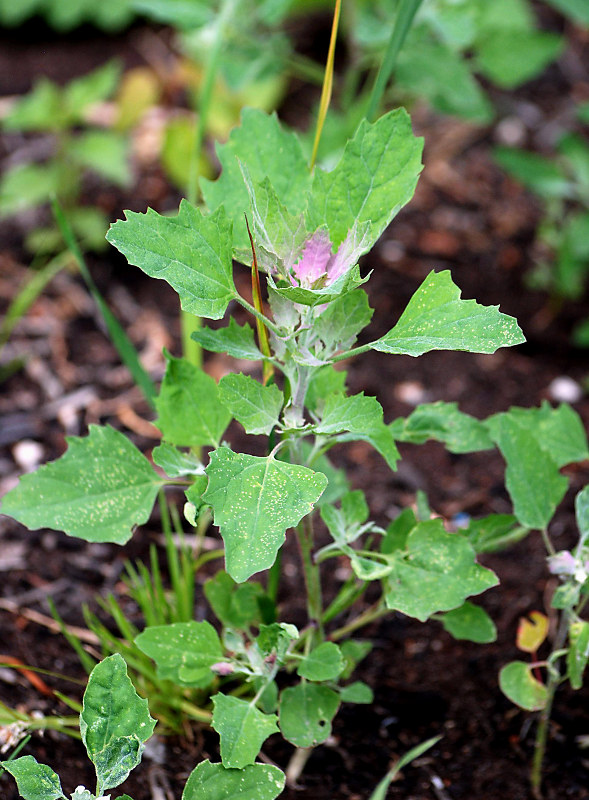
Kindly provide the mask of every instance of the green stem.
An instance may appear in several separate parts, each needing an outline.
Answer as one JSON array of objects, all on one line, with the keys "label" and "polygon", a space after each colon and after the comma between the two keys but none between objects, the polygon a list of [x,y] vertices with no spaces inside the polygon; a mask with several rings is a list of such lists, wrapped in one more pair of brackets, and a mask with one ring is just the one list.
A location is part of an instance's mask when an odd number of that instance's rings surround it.
[{"label": "green stem", "polygon": [[[236,294],[234,299],[250,312],[253,316],[262,321],[264,325],[278,336],[281,336],[281,331],[277,325],[262,313],[260,312],[251,304],[240,295]],[[276,363],[274,359],[272,359],[273,363]]]},{"label": "green stem", "polygon": [[399,8],[383,60],[375,80],[366,116],[370,122],[374,119],[379,106],[387,84],[394,70],[398,55],[409,31],[416,13],[421,4],[422,0],[401,0]]},{"label": "green stem", "polygon": [[550,556],[555,555],[556,551],[550,539],[547,528],[541,529],[541,533],[546,549]]},{"label": "green stem", "polygon": [[320,633],[323,638],[322,613],[322,595],[319,566],[314,563],[312,555],[314,540],[312,515],[306,515],[297,526],[297,532],[303,567],[307,599],[307,608],[309,620]]},{"label": "green stem", "polygon": [[332,357],[330,362],[334,363],[362,354],[369,351],[374,343],[370,343],[365,345],[359,346],[343,352]]},{"label": "green stem", "polygon": [[380,601],[378,601],[348,623],[332,632],[329,637],[329,641],[337,641],[345,637],[356,630],[378,619],[388,613],[388,609],[382,606]]}]

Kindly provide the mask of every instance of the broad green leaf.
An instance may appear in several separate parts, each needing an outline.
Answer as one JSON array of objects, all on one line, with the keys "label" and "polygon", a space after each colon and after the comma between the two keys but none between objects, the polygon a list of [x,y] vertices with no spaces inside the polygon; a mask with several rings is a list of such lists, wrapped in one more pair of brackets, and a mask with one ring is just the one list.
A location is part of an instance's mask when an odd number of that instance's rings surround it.
[{"label": "broad green leaf", "polygon": [[240,630],[259,623],[261,620],[259,600],[264,594],[261,584],[254,582],[249,582],[242,584],[237,584],[225,571],[221,570],[216,573],[214,577],[207,580],[204,585],[204,593],[215,615],[224,626]]},{"label": "broad green leaf", "polygon": [[204,466],[196,456],[190,452],[184,452],[175,447],[167,442],[163,442],[152,450],[152,456],[154,463],[162,468],[166,474],[171,478],[192,475],[204,475]]},{"label": "broad green leaf", "polygon": [[514,661],[502,668],[499,675],[499,682],[501,690],[514,704],[529,711],[535,711],[542,710],[546,705],[548,695],[546,687],[533,676],[530,665],[521,661]]},{"label": "broad green leaf", "polygon": [[340,703],[339,695],[330,688],[317,684],[302,682],[296,686],[285,689],[281,694],[279,708],[279,719],[280,729],[285,739],[298,747],[312,747],[322,743],[328,738],[331,732],[331,722],[337,711]]},{"label": "broad green leaf", "polygon": [[182,795],[182,800],[274,800],[282,793],[285,783],[284,775],[278,767],[258,764],[250,765],[241,770],[226,769],[222,764],[213,764],[206,760],[198,765],[189,776]]},{"label": "broad green leaf", "polygon": [[198,342],[203,348],[213,352],[224,352],[236,359],[259,360],[263,357],[255,342],[253,330],[247,323],[240,327],[232,316],[227,327],[216,329],[204,327],[192,333],[191,338]]},{"label": "broad green leaf", "polygon": [[349,397],[342,395],[330,395],[326,400],[321,421],[316,428],[317,434],[332,435],[337,435],[338,441],[363,440],[369,442],[382,456],[387,462],[391,469],[395,469],[399,454],[390,428],[384,424],[382,407],[376,398],[366,396],[362,393]]},{"label": "broad green leaf", "polygon": [[126,663],[120,654],[116,653],[96,665],[89,677],[80,715],[80,733],[90,759],[95,765],[98,783],[102,790],[112,788],[120,784],[140,761],[145,742],[153,732],[156,722],[149,714],[147,701],[138,696],[128,676]]},{"label": "broad green leaf", "polygon": [[53,194],[59,194],[62,183],[63,171],[61,165],[53,160],[43,165],[35,164],[18,165],[6,171],[0,182],[0,217],[8,216],[48,202]]},{"label": "broad green leaf", "polygon": [[83,121],[83,114],[90,106],[108,99],[114,92],[118,85],[121,74],[121,64],[115,60],[108,62],[94,71],[73,80],[64,88],[63,95],[68,114],[79,121]]},{"label": "broad green leaf", "polygon": [[392,554],[392,571],[383,583],[387,607],[424,621],[436,612],[452,610],[461,606],[467,597],[478,594],[498,584],[498,580],[494,573],[476,563],[474,550],[468,541],[458,534],[447,534],[440,518],[418,523],[408,536],[406,552],[396,551]]},{"label": "broad green leaf", "polygon": [[158,417],[155,424],[159,427],[165,440],[175,445],[190,447],[199,447],[208,445],[219,446],[221,438],[231,419],[231,414],[220,400],[219,390],[216,382],[200,368],[182,358],[176,358],[166,353],[167,363],[166,372],[158,396],[155,401]]},{"label": "broad green leaf", "polygon": [[570,581],[569,582],[559,585],[554,592],[551,601],[551,607],[560,610],[568,609],[569,610],[575,606],[579,602],[581,591],[581,584]]},{"label": "broad green leaf", "polygon": [[363,119],[354,138],[347,143],[343,156],[337,166],[329,173],[317,167],[314,177],[308,211],[308,223],[310,231],[326,225],[332,242],[337,248],[355,225],[369,224],[370,235],[366,239],[364,252],[368,251],[396,214],[412,198],[421,168],[421,154],[423,141],[413,136],[409,116],[402,108],[388,113],[372,124]]},{"label": "broad green leaf", "polygon": [[302,677],[311,681],[323,681],[334,680],[340,675],[344,668],[345,663],[339,647],[334,642],[323,642],[310,652],[305,658],[297,667],[297,673]]},{"label": "broad green leaf", "polygon": [[360,289],[356,289],[334,300],[316,319],[313,326],[313,331],[323,342],[325,346],[344,350],[352,347],[359,332],[365,328],[371,320],[373,312],[369,305],[366,293]]},{"label": "broad green leaf", "polygon": [[536,436],[518,416],[509,412],[492,416],[486,423],[491,435],[507,464],[506,473],[506,485],[514,506],[514,513],[521,524],[533,529],[545,529],[550,522],[557,506],[564,496],[568,483],[567,479],[559,473],[557,465],[548,453],[544,451],[538,442]]},{"label": "broad green leaf", "polygon": [[[328,481],[327,487],[317,503],[318,507],[335,503],[350,489],[345,470],[336,468],[329,459],[327,455],[324,454],[312,460],[312,466],[315,470],[324,474]],[[311,450],[309,442],[302,441],[302,450],[304,454],[304,458],[307,458]]]},{"label": "broad green leaf", "polygon": [[552,6],[565,15],[569,17],[575,22],[584,26],[589,26],[589,7],[584,0],[546,0],[547,3]]},{"label": "broad green leaf", "polygon": [[493,514],[478,520],[471,520],[467,528],[461,529],[460,533],[469,540],[477,553],[496,552],[511,546],[529,534],[529,529],[519,524],[516,516],[504,514]]},{"label": "broad green leaf", "polygon": [[270,275],[267,281],[273,292],[291,302],[312,307],[329,303],[341,296],[353,291],[368,280],[369,276],[363,278],[360,273],[359,267],[356,265],[326,286],[318,288],[309,288],[289,285],[285,283],[275,284]]},{"label": "broad green leaf", "polygon": [[471,416],[460,411],[457,403],[440,402],[419,405],[407,418],[398,418],[391,423],[391,430],[395,440],[420,444],[431,438],[444,443],[451,453],[470,453],[493,448],[494,445],[483,423]]},{"label": "broad green leaf", "polygon": [[513,31],[501,30],[488,34],[479,44],[476,55],[477,70],[502,89],[513,89],[540,74],[548,64],[557,58],[563,49],[565,42],[563,38],[555,34],[543,31]]},{"label": "broad green leaf", "polygon": [[32,131],[53,131],[62,127],[63,121],[61,99],[61,92],[58,86],[45,78],[41,78],[29,93],[18,99],[10,109],[2,121],[3,127],[9,130]]},{"label": "broad green leaf", "polygon": [[293,215],[304,211],[311,179],[307,164],[297,137],[293,132],[281,126],[275,114],[269,116],[256,109],[243,109],[240,127],[233,129],[227,142],[217,146],[217,154],[222,166],[222,173],[217,181],[201,180],[202,194],[209,209],[213,210],[223,205],[234,224],[234,244],[237,251],[244,251],[250,246],[244,219],[244,213],[251,213],[250,200],[240,167],[240,162],[245,165],[252,181],[259,184],[267,177],[279,202]]},{"label": "broad green leaf", "polygon": [[170,25],[177,29],[189,31],[205,26],[214,20],[214,4],[210,2],[194,2],[194,0],[131,0],[133,9],[156,22]]},{"label": "broad green leaf", "polygon": [[321,516],[335,542],[342,544],[348,544],[354,541],[368,529],[372,527],[371,523],[365,525],[369,515],[369,509],[362,491],[358,490],[343,495],[341,502],[341,508],[336,508],[333,504],[321,506]]},{"label": "broad green leaf", "polygon": [[529,189],[543,198],[558,198],[565,197],[570,193],[572,188],[570,182],[557,163],[538,154],[507,147],[497,147],[494,151],[494,158],[505,171]]},{"label": "broad green leaf", "polygon": [[525,617],[520,618],[516,638],[516,646],[521,650],[532,654],[536,652],[541,645],[545,640],[548,633],[549,625],[548,617],[540,612],[536,611],[530,611],[529,618]]},{"label": "broad green leaf", "polygon": [[495,641],[497,637],[496,627],[492,620],[484,609],[467,601],[458,608],[447,612],[443,615],[442,622],[445,629],[456,639],[463,639],[479,643],[489,643]]},{"label": "broad green leaf", "polygon": [[434,350],[461,350],[480,353],[494,353],[498,348],[523,343],[525,339],[515,319],[499,312],[496,306],[483,306],[472,300],[460,300],[460,290],[452,281],[448,270],[437,273],[432,271],[415,293],[394,328],[383,337],[372,343],[371,347],[382,352],[415,356]]},{"label": "broad green leaf", "polygon": [[320,416],[323,412],[324,406],[326,398],[333,394],[345,394],[345,385],[347,374],[346,370],[339,370],[330,364],[313,371],[305,399],[305,404],[310,410],[315,412]]},{"label": "broad green leaf", "polygon": [[231,415],[242,424],[248,434],[270,434],[273,428],[277,425],[284,400],[283,394],[275,384],[263,385],[258,381],[242,373],[230,373],[222,378],[219,384],[219,397],[222,403],[228,408]]},{"label": "broad green leaf", "polygon": [[1,766],[15,778],[20,795],[26,800],[58,800],[65,797],[62,790],[59,777],[49,766],[38,763],[33,756],[28,755],[18,758],[0,762]]},{"label": "broad green leaf", "polygon": [[71,142],[68,149],[68,157],[96,173],[107,180],[119,186],[126,187],[131,183],[131,173],[129,167],[128,141],[125,136],[117,132],[109,130],[94,130],[82,133]]},{"label": "broad green leaf", "polygon": [[339,692],[341,701],[356,704],[371,704],[375,698],[372,690],[368,685],[361,681],[357,681],[353,683],[341,688]]},{"label": "broad green leaf", "polygon": [[589,659],[589,622],[581,620],[570,623],[569,630],[569,648],[567,654],[567,661],[568,677],[573,689],[577,690],[581,688],[583,684],[583,674]]},{"label": "broad green leaf", "polygon": [[339,647],[345,660],[346,664],[341,676],[342,680],[349,678],[357,666],[371,651],[373,646],[371,642],[355,640],[347,640]]},{"label": "broad green leaf", "polygon": [[219,528],[225,543],[227,572],[238,582],[243,582],[253,574],[272,566],[287,529],[296,526],[303,517],[310,513],[327,485],[326,477],[307,468],[278,461],[271,455],[264,458],[233,452],[229,447],[221,447],[211,453],[210,463],[206,470],[210,483],[203,498],[213,509],[215,523]]},{"label": "broad green leaf", "polygon": [[211,725],[220,736],[220,750],[223,767],[240,769],[254,763],[264,741],[272,734],[278,731],[277,718],[274,714],[266,715],[259,710],[250,702],[234,697],[218,693],[213,698],[213,717]]},{"label": "broad green leaf", "polygon": [[131,537],[134,527],[148,521],[158,489],[165,483],[154,471],[148,461],[124,435],[109,426],[103,427],[91,425],[88,437],[66,437],[69,446],[67,452],[57,460],[39,468],[36,472],[22,476],[18,485],[4,496],[1,513],[12,516],[30,529],[47,528],[62,530],[69,535],[95,542],[111,542],[123,544]]},{"label": "broad green leaf", "polygon": [[287,623],[275,623],[268,625],[261,625],[259,634],[255,641],[258,649],[265,659],[271,656],[277,663],[282,664],[292,642],[299,638],[299,633],[295,625]]},{"label": "broad green leaf", "polygon": [[161,216],[151,209],[144,214],[127,211],[125,220],[120,220],[112,225],[107,235],[108,241],[121,251],[130,263],[140,268],[151,277],[166,280],[179,294],[182,309],[197,316],[219,319],[223,316],[230,300],[236,296],[232,273],[231,225],[222,208],[207,217],[185,200],[181,201],[178,215],[174,217]]},{"label": "broad green leaf", "polygon": [[209,685],[214,677],[210,667],[223,660],[224,656],[219,638],[214,628],[207,622],[190,621],[185,623],[174,623],[169,625],[148,627],[136,637],[135,643],[140,650],[156,662],[158,676],[163,679],[169,679],[183,686],[193,686],[203,688]]},{"label": "broad green leaf", "polygon": [[589,536],[589,486],[587,486],[576,495],[575,502],[576,519],[580,537],[580,546],[583,546]]},{"label": "broad green leaf", "polygon": [[380,550],[384,554],[390,554],[398,550],[402,550],[406,549],[408,536],[418,523],[418,519],[414,511],[410,508],[406,508],[390,523],[386,530],[385,535],[382,540]]}]

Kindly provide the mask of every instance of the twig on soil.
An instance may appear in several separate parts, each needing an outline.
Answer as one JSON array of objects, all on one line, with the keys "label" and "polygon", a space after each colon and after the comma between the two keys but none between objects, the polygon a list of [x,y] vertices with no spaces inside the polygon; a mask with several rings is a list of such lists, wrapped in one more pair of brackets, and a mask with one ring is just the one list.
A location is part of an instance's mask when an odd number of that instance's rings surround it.
[{"label": "twig on soil", "polygon": [[[12,601],[4,599],[0,599],[0,609],[1,609],[22,617],[45,627],[54,633],[61,633],[61,627],[54,619],[32,609],[20,608],[17,604]],[[71,625],[65,625],[65,629],[74,636],[87,643],[95,645],[100,645],[100,640],[96,635],[87,629]]]}]

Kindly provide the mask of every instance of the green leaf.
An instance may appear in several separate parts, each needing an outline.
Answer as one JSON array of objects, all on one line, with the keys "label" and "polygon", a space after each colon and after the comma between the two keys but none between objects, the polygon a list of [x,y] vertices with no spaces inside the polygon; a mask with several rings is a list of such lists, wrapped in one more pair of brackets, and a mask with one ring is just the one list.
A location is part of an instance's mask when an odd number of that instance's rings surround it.
[{"label": "green leaf", "polygon": [[476,563],[474,550],[468,541],[458,534],[448,534],[444,529],[443,523],[439,518],[418,523],[408,536],[406,552],[396,550],[391,557],[392,571],[383,582],[387,607],[424,621],[436,612],[452,610],[461,606],[467,597],[478,594],[498,584],[498,580],[494,573]]},{"label": "green leaf", "polygon": [[277,425],[284,400],[283,393],[273,384],[265,386],[251,377],[241,373],[232,373],[223,377],[219,383],[219,396],[221,401],[229,410],[232,416],[240,422],[248,434],[270,434],[273,428]]},{"label": "green leaf", "polygon": [[225,571],[221,570],[216,573],[214,577],[207,580],[204,585],[204,593],[213,611],[221,623],[226,627],[242,630],[261,621],[259,601],[264,593],[260,583],[250,582],[238,585]]},{"label": "green leaf", "polygon": [[43,165],[33,164],[19,165],[6,171],[0,182],[0,217],[8,216],[45,203],[49,201],[50,197],[60,191],[63,173],[61,165],[53,160]]},{"label": "green leaf", "polygon": [[557,58],[564,48],[565,40],[558,35],[542,31],[518,31],[500,30],[489,33],[479,44],[476,55],[477,70],[502,89],[513,89],[540,74],[548,64]]},{"label": "green leaf", "polygon": [[124,254],[129,262],[139,267],[149,276],[167,281],[179,293],[182,309],[197,316],[219,319],[223,316],[230,300],[236,296],[232,273],[231,225],[222,209],[207,217],[185,200],[181,201],[178,215],[174,217],[161,216],[151,209],[144,214],[127,211],[125,220],[120,220],[112,225],[107,235],[108,241]]},{"label": "green leaf", "polygon": [[325,399],[332,394],[345,394],[345,386],[347,374],[346,370],[340,370],[330,364],[313,371],[305,399],[305,404],[310,410],[315,412],[320,416],[323,412]]},{"label": "green leaf", "polygon": [[339,693],[341,701],[356,704],[371,704],[375,698],[372,690],[368,685],[361,681],[357,681],[353,683],[341,688]]},{"label": "green leaf", "polygon": [[254,763],[263,743],[272,734],[279,731],[275,714],[267,715],[258,710],[253,703],[219,693],[213,697],[213,712],[212,727],[220,735],[220,745],[222,762],[225,767],[239,769]]},{"label": "green leaf", "polygon": [[304,682],[286,689],[281,694],[279,708],[279,719],[280,729],[285,739],[298,747],[312,747],[322,743],[328,738],[331,732],[331,722],[339,707],[340,701],[338,694],[326,686]]},{"label": "green leaf", "polygon": [[211,460],[206,472],[209,478],[209,485],[203,499],[213,507],[215,525],[219,526],[226,550],[226,569],[234,580],[242,583],[254,573],[268,568],[273,564],[287,528],[296,526],[303,517],[310,513],[327,485],[326,477],[307,468],[278,461],[271,455],[264,458],[233,452],[227,447],[221,447],[211,453]]},{"label": "green leaf", "polygon": [[80,733],[89,757],[95,765],[100,795],[102,791],[117,786],[125,780],[131,770],[140,762],[144,742],[152,735],[156,722],[149,714],[147,701],[138,696],[128,676],[126,663],[120,654],[116,653],[96,665],[89,677],[80,715]]},{"label": "green leaf", "polygon": [[565,197],[571,192],[571,184],[557,163],[538,154],[507,147],[498,147],[493,151],[495,159],[502,168],[523,185],[543,198],[558,198]]},{"label": "green leaf", "polygon": [[59,777],[49,766],[38,763],[33,756],[28,755],[18,758],[0,762],[1,766],[15,778],[19,792],[24,800],[58,800],[65,797],[62,790]]},{"label": "green leaf", "polygon": [[452,281],[448,270],[437,273],[432,271],[415,293],[394,328],[381,338],[371,344],[372,348],[382,352],[415,356],[434,350],[461,350],[480,353],[494,353],[499,347],[510,346],[522,343],[525,339],[515,319],[499,312],[496,306],[483,306],[472,300],[460,300],[460,290]]},{"label": "green leaf", "polygon": [[334,642],[323,642],[310,652],[298,666],[297,672],[301,677],[311,681],[323,681],[334,680],[340,675],[344,668],[345,663],[339,647]]},{"label": "green leaf", "polygon": [[359,267],[356,265],[327,286],[314,289],[289,285],[285,283],[275,284],[269,275],[268,284],[272,291],[291,302],[312,307],[329,303],[341,296],[354,290],[368,280],[369,276],[363,278],[360,273]]},{"label": "green leaf", "polygon": [[287,623],[279,623],[275,622],[268,625],[261,625],[259,634],[255,641],[259,651],[265,659],[271,656],[275,662],[282,664],[292,642],[299,638],[299,633],[297,629],[294,625]]},{"label": "green leaf", "polygon": [[250,200],[239,162],[246,166],[252,182],[260,184],[267,177],[278,201],[292,214],[298,214],[304,210],[311,179],[307,164],[298,139],[294,132],[281,127],[275,114],[269,116],[256,109],[243,109],[240,127],[233,129],[227,142],[217,146],[217,154],[222,166],[222,173],[217,181],[201,180],[202,194],[209,209],[213,210],[223,205],[234,224],[234,244],[237,251],[244,251],[250,246],[244,219],[244,213],[250,213]]},{"label": "green leaf", "polygon": [[581,688],[583,684],[583,674],[589,659],[589,622],[581,620],[570,623],[569,630],[569,648],[567,654],[567,667],[569,680],[573,689],[577,690]]},{"label": "green leaf", "polygon": [[371,642],[355,640],[348,640],[343,642],[340,648],[346,663],[344,670],[341,676],[342,679],[348,679],[351,675],[357,666],[371,651],[373,646]]},{"label": "green leaf", "polygon": [[333,505],[322,505],[321,510],[321,517],[327,526],[332,537],[337,544],[348,544],[354,541],[368,529],[372,527],[371,523],[365,525],[369,515],[369,509],[362,491],[358,490],[346,493],[342,498],[341,508],[337,508]]},{"label": "green leaf", "polygon": [[240,327],[232,316],[227,327],[216,329],[204,327],[192,333],[191,338],[198,342],[203,348],[213,352],[224,352],[235,358],[258,361],[263,358],[262,354],[255,343],[253,329],[247,323]]},{"label": "green leaf", "polygon": [[403,108],[388,113],[372,124],[363,119],[354,138],[348,142],[340,162],[330,173],[320,169],[315,170],[308,212],[308,225],[310,230],[315,230],[326,224],[333,244],[337,248],[355,225],[369,224],[369,232],[363,252],[367,252],[400,209],[412,198],[421,168],[421,155],[423,140],[413,137],[410,118]]},{"label": "green leaf", "polygon": [[514,661],[502,668],[499,675],[499,682],[501,690],[509,700],[520,707],[530,711],[542,710],[546,705],[548,695],[546,687],[533,676],[530,665],[521,661]]},{"label": "green leaf", "polygon": [[241,770],[226,769],[222,764],[213,764],[206,760],[198,765],[189,776],[182,795],[182,800],[273,800],[281,794],[284,788],[285,780],[284,774],[277,767],[258,764],[250,765]]},{"label": "green leaf", "polygon": [[91,106],[108,99],[114,92],[118,85],[121,74],[121,64],[115,60],[108,62],[94,71],[73,80],[62,91],[68,114],[78,121],[83,121],[84,112]]},{"label": "green leaf", "polygon": [[214,3],[189,0],[132,0],[132,5],[135,10],[145,16],[154,20],[159,23],[167,24],[180,30],[191,31],[202,27],[212,22],[214,18]]},{"label": "green leaf", "polygon": [[398,418],[391,423],[391,430],[395,440],[420,444],[430,439],[443,442],[451,453],[470,453],[493,448],[494,444],[489,435],[483,423],[471,416],[460,411],[457,403],[440,402],[419,405],[407,418]]},{"label": "green leaf", "polygon": [[414,511],[410,508],[406,508],[390,523],[386,530],[385,535],[382,540],[380,549],[382,554],[390,554],[397,550],[403,550],[407,548],[407,540],[410,533],[417,524],[418,519]]},{"label": "green leaf", "polygon": [[583,546],[589,536],[589,486],[587,486],[578,493],[575,499],[575,508],[577,525],[579,529],[580,537],[580,546]]},{"label": "green leaf", "polygon": [[370,323],[373,312],[368,303],[368,299],[365,292],[360,289],[356,289],[335,299],[318,317],[313,323],[313,331],[323,342],[325,346],[345,350],[353,346],[358,334]]},{"label": "green leaf", "polygon": [[135,638],[135,643],[140,650],[156,662],[158,676],[163,679],[169,679],[183,686],[206,687],[211,683],[214,677],[210,667],[223,660],[224,656],[218,635],[213,627],[207,622],[190,621],[183,623],[174,623],[169,625],[148,627]]},{"label": "green leaf", "polygon": [[518,519],[514,515],[500,514],[493,514],[478,520],[471,520],[467,528],[460,529],[461,534],[468,538],[477,553],[496,552],[511,546],[529,534],[529,529],[518,524]]},{"label": "green leaf", "polygon": [[231,419],[231,414],[220,400],[220,395],[217,383],[199,367],[182,358],[176,358],[165,352],[167,363],[166,371],[158,396],[155,401],[158,418],[155,423],[161,430],[165,440],[178,446],[199,447],[208,445],[219,446],[221,438]]},{"label": "green leaf", "polygon": [[546,0],[547,3],[555,8],[566,16],[570,17],[572,21],[584,26],[589,26],[589,8],[584,0]]},{"label": "green leaf", "polygon": [[5,495],[2,505],[2,513],[12,516],[30,529],[47,528],[62,530],[69,535],[95,542],[111,542],[123,544],[131,537],[134,527],[148,521],[158,489],[165,483],[154,471],[148,461],[124,435],[109,426],[103,427],[91,425],[88,438],[66,437],[69,446],[67,452],[59,459],[39,468],[36,472],[22,476],[17,487]]},{"label": "green leaf", "polygon": [[33,131],[53,131],[62,127],[63,121],[61,99],[61,92],[58,86],[45,78],[41,78],[34,85],[30,92],[16,101],[3,120],[3,126],[8,130]]},{"label": "green leaf", "polygon": [[383,412],[380,403],[373,397],[368,397],[361,393],[350,397],[342,395],[330,395],[326,400],[321,421],[315,429],[318,434],[337,435],[337,441],[363,440],[369,442],[382,456],[387,462],[391,469],[395,469],[397,460],[400,456],[391,431],[383,422]]},{"label": "green leaf", "polygon": [[467,601],[459,608],[446,612],[442,619],[443,627],[456,639],[464,639],[478,643],[489,643],[495,641],[497,637],[496,626],[485,610]]},{"label": "green leaf", "polygon": [[163,442],[152,450],[152,456],[154,463],[162,468],[167,475],[171,478],[192,475],[204,475],[204,466],[196,456],[190,452],[183,452],[167,442]]},{"label": "green leaf", "polygon": [[522,421],[521,415],[509,412],[492,416],[486,423],[491,434],[507,464],[505,482],[514,506],[514,513],[521,524],[533,529],[544,529],[549,523],[558,505],[564,496],[568,483],[567,479],[559,473],[557,465],[551,457],[541,447],[534,432],[529,429],[527,420]]},{"label": "green leaf", "polygon": [[95,130],[81,133],[69,144],[68,157],[96,173],[110,182],[122,187],[127,187],[131,182],[131,173],[129,167],[128,141],[125,136],[117,132],[108,130],[104,131]]}]

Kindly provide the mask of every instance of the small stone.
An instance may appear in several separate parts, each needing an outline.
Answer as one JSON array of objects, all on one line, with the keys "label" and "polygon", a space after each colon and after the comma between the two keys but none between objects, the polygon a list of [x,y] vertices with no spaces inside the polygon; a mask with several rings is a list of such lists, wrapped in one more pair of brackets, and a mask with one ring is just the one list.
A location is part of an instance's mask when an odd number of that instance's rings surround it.
[{"label": "small stone", "polygon": [[14,459],[18,466],[26,472],[30,472],[36,469],[44,458],[44,449],[41,444],[33,440],[26,439],[17,443],[13,448],[12,452]]},{"label": "small stone", "polygon": [[554,379],[550,384],[548,388],[548,392],[551,399],[557,402],[576,403],[583,397],[583,388],[574,380],[567,376],[562,376]]},{"label": "small stone", "polygon": [[495,139],[501,144],[513,147],[520,146],[525,143],[526,133],[526,128],[524,124],[518,117],[512,116],[504,118],[496,127],[495,132]]},{"label": "small stone", "polygon": [[397,385],[394,390],[394,394],[397,399],[411,406],[416,406],[428,400],[427,393],[422,384],[416,381],[406,381],[398,384]]}]

